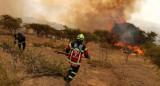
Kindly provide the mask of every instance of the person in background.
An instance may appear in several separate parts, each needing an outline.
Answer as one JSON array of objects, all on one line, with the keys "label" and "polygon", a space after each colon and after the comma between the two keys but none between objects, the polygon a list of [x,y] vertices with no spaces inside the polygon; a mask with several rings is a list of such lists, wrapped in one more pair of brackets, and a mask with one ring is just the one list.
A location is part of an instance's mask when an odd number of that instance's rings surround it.
[{"label": "person in background", "polygon": [[[25,49],[26,45],[25,40],[26,40],[25,36],[20,33],[17,33],[16,35],[15,33],[13,37],[15,38],[14,44],[16,44],[16,40],[18,40],[18,45],[19,49],[23,51]],[[21,46],[23,46],[22,50],[21,47]]]}]

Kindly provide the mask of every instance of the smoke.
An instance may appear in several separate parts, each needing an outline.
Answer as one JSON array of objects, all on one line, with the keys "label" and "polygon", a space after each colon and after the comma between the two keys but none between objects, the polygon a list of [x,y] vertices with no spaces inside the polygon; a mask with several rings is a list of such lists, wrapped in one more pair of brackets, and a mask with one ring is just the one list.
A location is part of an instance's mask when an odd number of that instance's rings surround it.
[{"label": "smoke", "polygon": [[9,14],[15,16],[22,16],[23,15],[23,11],[24,1],[20,0],[0,0],[0,15],[7,14]]},{"label": "smoke", "polygon": [[108,29],[109,25],[112,24],[114,25],[117,22],[124,18],[124,19],[128,19],[130,18],[132,13],[140,11],[136,9],[140,9],[141,3],[145,0],[0,0],[0,15],[4,14],[8,14],[17,17],[33,17],[37,18],[41,20],[45,20],[53,22],[53,21],[56,22],[79,28],[83,30],[90,31],[97,29]]},{"label": "smoke", "polygon": [[116,34],[117,39],[124,44],[130,45],[134,46],[138,44],[137,43],[136,41],[138,34],[139,36],[139,29],[135,26],[132,24],[126,23],[122,23],[120,24],[115,24],[115,25],[112,30],[112,32]]},{"label": "smoke", "polygon": [[120,22],[124,17],[124,19],[128,19],[130,18],[132,13],[134,12],[141,11],[136,9],[140,9],[140,6],[139,6],[142,1],[145,1],[143,0],[82,0],[78,0],[70,7],[72,7],[68,12],[67,16],[66,17],[66,22],[68,22],[75,25],[75,26],[80,28],[81,29],[89,31],[97,29],[108,29],[108,28],[110,24],[114,24]]}]

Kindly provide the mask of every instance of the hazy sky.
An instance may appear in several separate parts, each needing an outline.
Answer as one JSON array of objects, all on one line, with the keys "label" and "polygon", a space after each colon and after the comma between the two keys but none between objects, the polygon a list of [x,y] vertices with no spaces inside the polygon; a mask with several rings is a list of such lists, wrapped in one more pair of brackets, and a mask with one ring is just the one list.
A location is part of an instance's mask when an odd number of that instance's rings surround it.
[{"label": "hazy sky", "polygon": [[135,19],[133,18],[138,19],[139,19],[154,22],[152,23],[156,23],[160,24],[160,0],[147,0],[146,3],[144,3],[141,9],[141,12],[140,13],[136,13],[132,15],[132,19]]}]

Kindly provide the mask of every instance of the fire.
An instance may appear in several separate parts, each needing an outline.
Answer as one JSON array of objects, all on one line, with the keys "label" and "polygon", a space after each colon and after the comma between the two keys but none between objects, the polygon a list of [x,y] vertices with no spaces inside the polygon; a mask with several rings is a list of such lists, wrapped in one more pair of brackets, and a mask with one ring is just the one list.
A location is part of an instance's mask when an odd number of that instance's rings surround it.
[{"label": "fire", "polygon": [[117,42],[119,43],[115,43],[114,46],[123,47],[124,47],[124,44],[121,42]]},{"label": "fire", "polygon": [[128,45],[128,47],[130,50],[134,50],[135,51],[140,55],[144,55],[144,51],[142,50],[137,46],[131,47],[133,46]]},{"label": "fire", "polygon": [[112,24],[111,25],[110,23],[109,28],[110,33],[114,25]]},{"label": "fire", "polygon": [[111,31],[114,26],[114,24],[119,23],[126,23],[126,21],[123,16],[120,16],[118,17],[116,22],[112,22],[111,20],[109,21],[110,23],[108,27],[110,32],[111,32]]},{"label": "fire", "polygon": [[119,16],[118,21],[120,23],[126,23],[126,22],[123,16]]},{"label": "fire", "polygon": [[130,45],[126,45],[121,42],[117,42],[119,43],[115,43],[114,46],[117,46],[122,48],[126,48],[127,50],[127,52],[122,49],[120,49],[123,53],[127,53],[131,55],[138,55],[136,54],[140,55],[144,55],[144,51],[142,50],[137,46],[133,46],[133,47]]},{"label": "fire", "polygon": [[[136,54],[140,55],[144,55],[144,51],[139,48],[138,46],[133,46],[132,48],[132,46],[127,44],[127,42],[125,43],[123,43],[119,41],[120,42],[115,43],[114,46],[117,46],[123,48],[123,49],[120,49],[123,53],[126,53],[132,55],[138,55]],[[126,21],[123,16],[119,15],[119,17],[118,17],[116,22],[114,23],[126,23]],[[110,22],[109,29],[110,32],[113,28],[114,24],[113,22],[112,22]],[[116,35],[114,40],[113,38],[113,41],[117,40],[116,39]],[[123,50],[124,48],[127,49],[125,51]],[[127,40],[126,39],[126,41],[127,41]]]}]

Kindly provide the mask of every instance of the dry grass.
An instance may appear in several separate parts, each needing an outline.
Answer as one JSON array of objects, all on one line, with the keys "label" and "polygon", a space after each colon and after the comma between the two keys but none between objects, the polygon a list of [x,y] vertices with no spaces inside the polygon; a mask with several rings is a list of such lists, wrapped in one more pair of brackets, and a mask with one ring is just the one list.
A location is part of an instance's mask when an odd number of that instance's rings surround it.
[{"label": "dry grass", "polygon": [[108,61],[96,60],[92,59],[94,60],[87,60],[87,63],[94,67],[98,67],[108,69],[112,67],[112,66]]},{"label": "dry grass", "polygon": [[[9,65],[8,64],[4,64],[2,61],[2,57],[0,55],[0,86],[19,86],[20,82],[19,79],[14,76],[10,77],[11,76],[8,76],[12,74],[8,74],[7,69],[6,71],[5,65]],[[10,68],[10,70],[11,70],[11,69]]]},{"label": "dry grass", "polygon": [[[52,63],[46,59],[47,57],[40,51],[36,50],[36,48],[34,49],[27,49],[23,52],[20,52],[18,48],[17,50],[17,47],[15,47],[10,43],[12,42],[6,42],[4,41],[1,45],[1,46],[3,50],[4,51],[10,54],[11,54],[12,58],[13,58],[13,62],[15,62],[20,61],[20,62],[23,66],[24,69],[25,67],[26,72],[32,74],[37,75],[41,74],[42,75],[48,74],[54,76],[64,76],[65,73],[68,67],[66,66],[65,65],[63,61],[59,61],[59,62],[55,60]],[[14,59],[15,58],[17,59]],[[16,68],[16,65],[15,66]]]},{"label": "dry grass", "polygon": [[41,52],[39,52],[34,49],[35,50],[27,50],[24,52],[23,53],[20,58],[20,60],[25,67],[27,72],[30,73],[32,73],[36,75],[41,74],[45,74],[43,75],[48,74],[54,76],[63,76],[66,71],[67,67],[65,65],[63,61],[57,62],[59,61],[54,60],[52,63],[46,59],[47,57]]},{"label": "dry grass", "polygon": [[45,42],[41,44],[39,43],[33,43],[33,46],[36,47],[49,47],[53,49],[54,49],[54,45],[53,47],[54,44],[51,42]]}]

